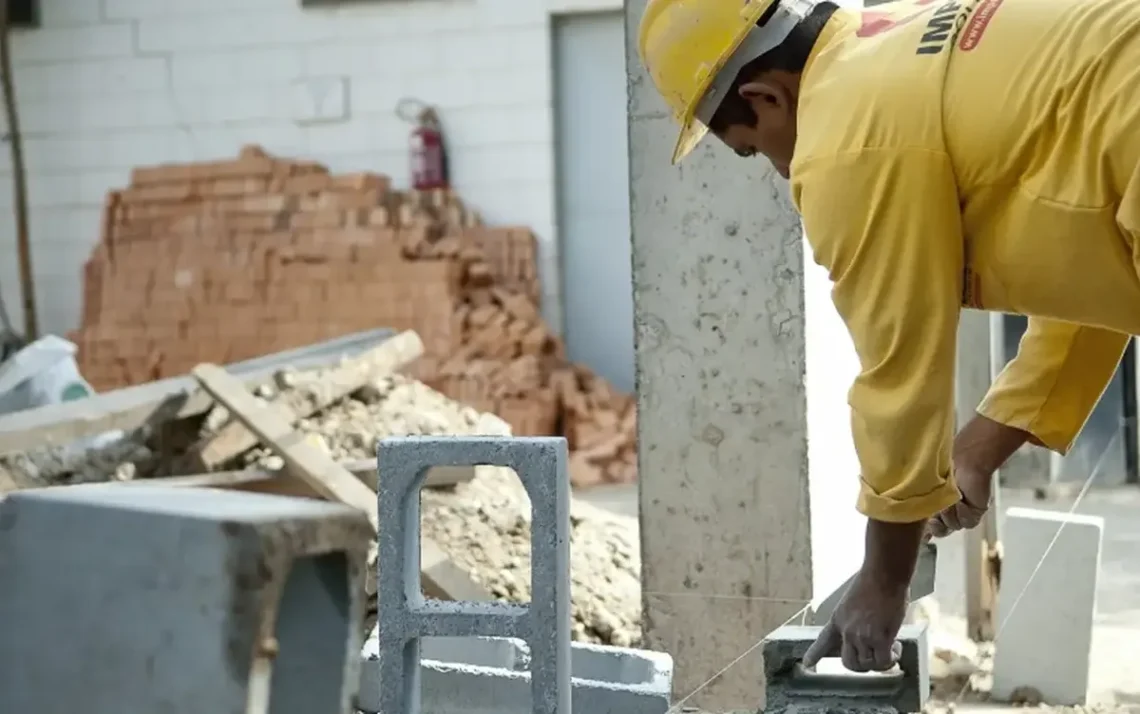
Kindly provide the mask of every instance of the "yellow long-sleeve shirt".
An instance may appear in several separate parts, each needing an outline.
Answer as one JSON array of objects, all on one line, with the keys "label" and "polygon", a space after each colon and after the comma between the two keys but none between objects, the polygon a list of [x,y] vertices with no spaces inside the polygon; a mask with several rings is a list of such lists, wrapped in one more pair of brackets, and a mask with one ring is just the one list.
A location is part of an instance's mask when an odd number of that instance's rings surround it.
[{"label": "yellow long-sleeve shirt", "polygon": [[1076,437],[1113,374],[1129,339],[1140,327],[1140,0],[919,0],[836,14],[823,32],[803,73],[791,183],[816,260],[831,272],[834,301],[851,334],[863,368],[850,393],[853,431],[863,473],[859,510],[876,520],[918,521],[957,501],[950,455],[953,434],[956,331],[962,306],[1028,315],[1031,322],[1016,357],[998,378],[978,411],[992,419],[1030,432],[1051,448],[1064,453]]}]

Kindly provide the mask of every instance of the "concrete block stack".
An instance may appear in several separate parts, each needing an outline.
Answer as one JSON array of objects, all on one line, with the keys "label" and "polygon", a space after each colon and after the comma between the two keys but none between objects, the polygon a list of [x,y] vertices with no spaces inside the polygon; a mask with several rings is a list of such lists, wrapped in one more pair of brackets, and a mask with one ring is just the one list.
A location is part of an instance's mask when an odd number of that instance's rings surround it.
[{"label": "concrete block stack", "polygon": [[246,147],[234,160],[137,168],[128,187],[108,196],[102,237],[86,265],[83,324],[73,338],[80,347],[80,368],[95,388],[104,390],[182,374],[201,362],[229,363],[378,326],[416,330],[425,344],[425,357],[410,369],[415,377],[459,401],[503,417],[519,435],[566,435],[576,453],[571,472],[576,485],[634,480],[635,416],[632,398],[615,393],[599,379],[565,360],[562,345],[541,320],[535,237],[526,228],[489,228],[450,191],[404,192],[392,190],[386,176],[368,173],[334,175],[317,163],[272,157],[257,147]]}]

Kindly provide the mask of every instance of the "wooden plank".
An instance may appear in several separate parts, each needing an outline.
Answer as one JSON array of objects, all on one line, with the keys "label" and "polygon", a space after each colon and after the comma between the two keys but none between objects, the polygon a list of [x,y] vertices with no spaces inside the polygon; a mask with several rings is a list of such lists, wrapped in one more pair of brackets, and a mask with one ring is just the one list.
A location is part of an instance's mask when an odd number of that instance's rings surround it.
[{"label": "wooden plank", "polygon": [[[212,406],[214,400],[202,393],[192,376],[180,376],[98,394],[81,400],[37,408],[0,416],[0,455],[42,447],[65,444],[116,429],[128,432],[143,426],[202,414]],[[317,344],[285,351],[228,366],[225,370],[241,378],[246,386],[252,387],[269,379],[275,371],[286,366],[302,369],[322,368],[335,363],[347,355],[353,355],[391,336],[391,330],[372,330]]]},{"label": "wooden plank", "polygon": [[998,510],[995,502],[979,526],[966,532],[965,537],[966,558],[967,634],[975,642],[991,642],[996,638],[997,622],[997,600],[1000,581],[1001,549],[996,536],[997,530],[996,522]]},{"label": "wooden plank", "polygon": [[[252,431],[264,445],[282,457],[291,473],[304,481],[323,497],[357,508],[366,513],[373,527],[379,529],[375,492],[324,453],[310,444],[270,407],[257,401],[239,381],[215,365],[204,364],[195,368],[192,373],[206,391]],[[421,536],[421,573],[425,591],[434,596],[460,600],[491,600],[490,594],[450,560],[439,546],[429,538]]]},{"label": "wooden plank", "polygon": [[[320,411],[345,398],[372,380],[393,372],[413,361],[423,354],[423,343],[414,331],[405,331],[362,354],[322,375],[319,386],[284,393],[272,403],[282,419],[291,424]],[[258,439],[236,418],[223,427],[211,438],[198,447],[191,455],[194,470],[210,471],[257,445]]]}]

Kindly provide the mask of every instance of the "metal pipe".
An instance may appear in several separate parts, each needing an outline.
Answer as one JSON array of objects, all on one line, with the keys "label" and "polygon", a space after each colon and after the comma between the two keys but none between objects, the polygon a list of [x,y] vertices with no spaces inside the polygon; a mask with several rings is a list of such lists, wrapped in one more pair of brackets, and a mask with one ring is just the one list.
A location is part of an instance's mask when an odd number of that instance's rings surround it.
[{"label": "metal pipe", "polygon": [[0,86],[3,92],[13,173],[13,191],[19,276],[24,318],[24,336],[29,342],[38,338],[38,324],[29,230],[27,191],[22,142],[19,127],[10,53],[10,22],[7,2],[0,2]]}]

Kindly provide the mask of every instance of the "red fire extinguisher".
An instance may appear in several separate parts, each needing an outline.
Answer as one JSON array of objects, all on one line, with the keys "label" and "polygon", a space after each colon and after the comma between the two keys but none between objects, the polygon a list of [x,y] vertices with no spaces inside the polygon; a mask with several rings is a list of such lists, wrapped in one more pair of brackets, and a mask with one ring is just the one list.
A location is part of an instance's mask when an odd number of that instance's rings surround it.
[{"label": "red fire extinguisher", "polygon": [[449,184],[447,158],[440,120],[435,109],[416,100],[404,99],[397,106],[397,115],[414,125],[409,142],[411,184],[415,190],[426,190],[447,188]]}]

